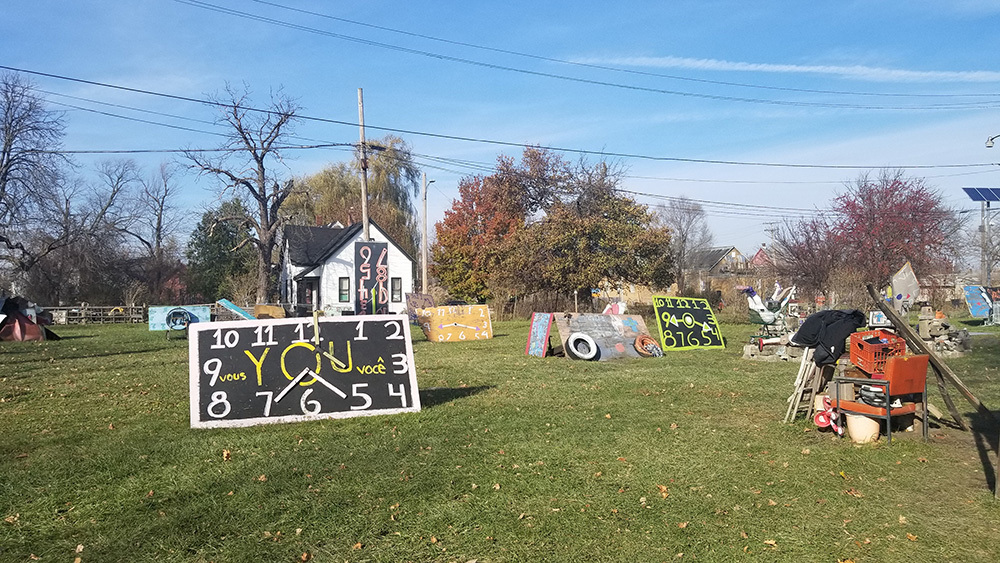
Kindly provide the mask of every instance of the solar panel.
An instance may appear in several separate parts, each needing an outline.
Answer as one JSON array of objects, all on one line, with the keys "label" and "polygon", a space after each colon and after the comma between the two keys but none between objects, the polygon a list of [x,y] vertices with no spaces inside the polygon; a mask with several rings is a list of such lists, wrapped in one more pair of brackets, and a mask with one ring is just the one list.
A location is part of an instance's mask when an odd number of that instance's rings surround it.
[{"label": "solar panel", "polygon": [[973,201],[986,201],[986,199],[979,193],[978,189],[974,188],[961,188]]},{"label": "solar panel", "polygon": [[1000,201],[1000,189],[996,188],[973,188],[962,188],[973,201]]}]

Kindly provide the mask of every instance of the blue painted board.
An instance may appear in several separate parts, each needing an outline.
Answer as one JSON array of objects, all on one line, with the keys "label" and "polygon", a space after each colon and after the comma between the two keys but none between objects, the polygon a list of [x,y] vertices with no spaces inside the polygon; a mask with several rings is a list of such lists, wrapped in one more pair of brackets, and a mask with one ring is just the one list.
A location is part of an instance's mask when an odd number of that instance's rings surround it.
[{"label": "blue painted board", "polygon": [[149,331],[165,331],[171,328],[166,325],[166,319],[169,313],[176,309],[181,309],[187,311],[191,323],[211,321],[211,308],[207,305],[186,305],[182,306],[149,306]]},{"label": "blue painted board", "polygon": [[553,313],[543,313],[533,312],[532,316],[528,342],[526,348],[526,354],[531,356],[544,357],[548,351],[551,326],[553,318]]},{"label": "blue painted board", "polygon": [[231,301],[227,299],[221,299],[217,301],[217,303],[230,311],[246,320],[253,320],[256,318],[254,316]]}]

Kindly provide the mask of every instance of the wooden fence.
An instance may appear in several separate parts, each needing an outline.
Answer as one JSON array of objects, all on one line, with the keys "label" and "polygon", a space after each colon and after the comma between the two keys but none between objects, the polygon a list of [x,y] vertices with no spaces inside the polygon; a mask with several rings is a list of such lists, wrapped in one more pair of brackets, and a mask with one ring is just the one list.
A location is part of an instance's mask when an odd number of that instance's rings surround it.
[{"label": "wooden fence", "polygon": [[[81,304],[76,306],[62,307],[44,307],[43,311],[53,315],[53,324],[105,324],[128,323],[148,323],[148,306],[144,305],[130,306],[93,306],[86,304]],[[236,316],[228,310],[215,303],[204,305],[210,307],[213,320],[237,320]]]}]

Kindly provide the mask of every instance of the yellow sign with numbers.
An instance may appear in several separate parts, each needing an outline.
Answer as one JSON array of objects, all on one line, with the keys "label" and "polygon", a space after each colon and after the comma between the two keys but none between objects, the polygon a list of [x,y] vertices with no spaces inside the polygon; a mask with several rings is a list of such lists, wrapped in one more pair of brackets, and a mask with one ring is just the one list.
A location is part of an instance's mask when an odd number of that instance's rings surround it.
[{"label": "yellow sign with numbers", "polygon": [[487,305],[456,305],[448,306],[430,307],[416,310],[417,322],[429,340],[433,342],[459,342],[491,339],[493,333],[489,309]]}]

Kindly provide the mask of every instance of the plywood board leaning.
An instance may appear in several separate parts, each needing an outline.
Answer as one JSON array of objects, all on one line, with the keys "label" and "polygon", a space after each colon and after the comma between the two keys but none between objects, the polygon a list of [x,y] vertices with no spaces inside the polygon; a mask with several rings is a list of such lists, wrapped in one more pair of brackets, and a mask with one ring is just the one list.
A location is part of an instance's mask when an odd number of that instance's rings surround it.
[{"label": "plywood board leaning", "polygon": [[621,358],[637,358],[641,357],[634,347],[635,340],[641,335],[649,335],[644,319],[639,315],[622,315],[579,313],[555,313],[555,321],[563,349],[566,350],[569,338],[574,334],[582,334],[592,339],[597,349],[597,354],[591,359],[602,360]]},{"label": "plywood board leaning", "polygon": [[455,305],[427,308],[417,310],[418,323],[428,339],[433,342],[459,342],[492,339],[493,333],[490,312],[487,305]]},{"label": "plywood board leaning", "polygon": [[408,322],[404,315],[371,315],[359,317],[317,317],[311,318],[267,319],[191,325],[189,336],[190,423],[193,428],[239,427],[263,424],[419,411],[420,407]]}]

